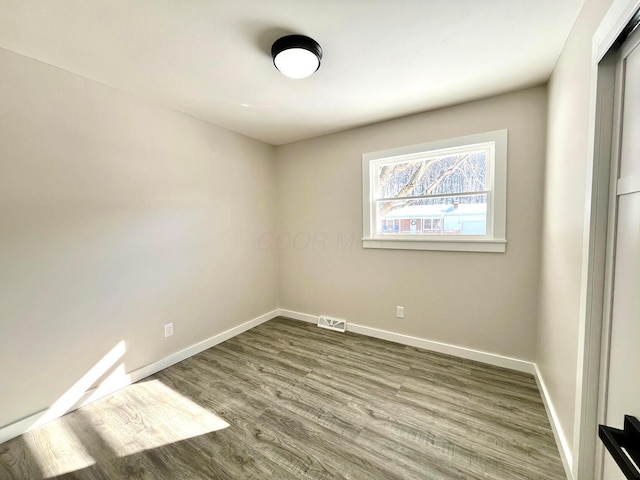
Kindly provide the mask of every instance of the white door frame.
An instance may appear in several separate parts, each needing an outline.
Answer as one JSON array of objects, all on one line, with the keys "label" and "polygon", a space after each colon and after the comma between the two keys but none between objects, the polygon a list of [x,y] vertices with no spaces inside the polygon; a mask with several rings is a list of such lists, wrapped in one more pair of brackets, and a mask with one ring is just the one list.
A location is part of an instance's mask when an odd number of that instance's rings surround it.
[{"label": "white door frame", "polygon": [[604,421],[604,389],[607,378],[608,354],[610,341],[609,328],[610,297],[612,280],[607,256],[612,254],[612,246],[607,243],[607,230],[611,231],[613,220],[610,209],[611,173],[611,161],[615,91],[615,65],[614,44],[640,7],[640,0],[614,0],[610,8],[593,36],[589,146],[583,250],[581,287],[575,410],[573,439],[572,466],[573,478],[581,480],[601,479],[603,448],[597,437],[597,425]]}]

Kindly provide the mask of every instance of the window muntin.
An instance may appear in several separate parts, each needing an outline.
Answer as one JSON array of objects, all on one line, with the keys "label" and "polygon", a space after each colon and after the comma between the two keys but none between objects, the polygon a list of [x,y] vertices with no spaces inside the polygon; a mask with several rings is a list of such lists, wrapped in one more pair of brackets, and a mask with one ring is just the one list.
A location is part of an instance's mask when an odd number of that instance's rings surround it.
[{"label": "window muntin", "polygon": [[[506,154],[507,134],[505,130],[367,154],[363,155],[363,198],[364,246],[378,248],[403,248],[490,251],[504,251],[505,237],[506,183]],[[417,241],[432,243],[418,245]],[[442,242],[455,242],[447,246]],[[481,246],[469,246],[472,242]]]}]

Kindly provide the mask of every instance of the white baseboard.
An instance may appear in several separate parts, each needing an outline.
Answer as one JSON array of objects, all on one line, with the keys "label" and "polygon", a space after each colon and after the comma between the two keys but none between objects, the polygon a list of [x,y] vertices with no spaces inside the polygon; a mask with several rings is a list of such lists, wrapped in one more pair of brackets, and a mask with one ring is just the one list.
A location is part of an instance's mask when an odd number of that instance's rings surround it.
[{"label": "white baseboard", "polygon": [[534,374],[548,417],[565,471],[568,480],[574,480],[572,469],[572,453],[560,423],[542,375],[537,365],[534,364],[535,370]]},{"label": "white baseboard", "polygon": [[[67,413],[110,394],[124,387],[143,379],[175,364],[212,347],[276,317],[280,315],[280,310],[274,310],[268,313],[246,322],[168,356],[158,361],[127,373],[125,382],[118,384],[116,388],[98,390],[97,388],[87,391],[83,397],[89,399],[73,407]],[[39,421],[50,411],[46,409],[0,428],[0,444],[21,435],[40,423]],[[53,420],[61,415],[48,419]]]},{"label": "white baseboard", "polygon": [[298,312],[284,309],[279,309],[279,316],[281,316],[293,319],[307,322],[317,324],[318,316],[315,316],[308,314]]},{"label": "white baseboard", "polygon": [[[448,344],[374,328],[357,324],[347,322],[347,331],[406,345],[421,348],[427,350],[472,360],[496,366],[502,367],[533,374],[535,373],[534,364],[530,362],[500,355]],[[311,315],[284,309],[280,309],[280,315],[287,317],[312,323],[317,323],[318,317]]]},{"label": "white baseboard", "polygon": [[534,367],[533,363],[505,356],[429,340],[388,331],[373,328],[356,324],[347,324],[347,330],[353,332],[373,337],[423,349],[476,361],[492,365],[511,369],[523,372],[530,373],[534,373]]},{"label": "white baseboard", "polygon": [[274,310],[223,332],[171,355],[159,361],[138,369],[130,374],[134,383],[201,352],[238,335],[280,315],[280,310]]}]

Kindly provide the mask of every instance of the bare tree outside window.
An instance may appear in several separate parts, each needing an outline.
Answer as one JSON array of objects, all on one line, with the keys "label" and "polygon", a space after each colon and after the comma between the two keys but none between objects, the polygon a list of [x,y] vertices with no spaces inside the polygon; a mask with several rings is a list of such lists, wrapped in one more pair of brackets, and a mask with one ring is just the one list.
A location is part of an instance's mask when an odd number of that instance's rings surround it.
[{"label": "bare tree outside window", "polygon": [[[465,233],[464,229],[471,233],[477,233],[478,228],[484,233],[486,229],[486,210],[488,183],[488,152],[486,147],[474,151],[466,151],[462,153],[452,154],[400,161],[378,165],[376,188],[378,228],[379,233],[434,234],[458,234]],[[474,218],[469,217],[465,226],[460,220],[457,224],[445,222],[449,228],[434,229],[416,228],[417,221],[441,214],[445,216],[451,208],[456,209],[461,205],[484,205],[484,213],[476,209],[473,214]],[[395,215],[413,221],[404,233],[401,228],[390,230],[381,222]],[[469,226],[484,222],[484,227],[469,228]],[[405,209],[411,206],[422,208]],[[407,214],[401,216],[399,212]]]},{"label": "bare tree outside window", "polygon": [[[485,151],[481,151],[418,161],[414,161],[378,166],[378,198],[386,200],[401,199],[394,201],[381,201],[378,210],[379,218],[383,218],[388,213],[396,209],[410,205],[417,205],[421,204],[422,199],[414,199],[409,197],[420,197],[482,192],[487,191],[487,156]],[[486,200],[486,196],[480,195],[465,195],[456,198],[459,203],[481,203]],[[452,199],[449,203],[455,203]]]}]

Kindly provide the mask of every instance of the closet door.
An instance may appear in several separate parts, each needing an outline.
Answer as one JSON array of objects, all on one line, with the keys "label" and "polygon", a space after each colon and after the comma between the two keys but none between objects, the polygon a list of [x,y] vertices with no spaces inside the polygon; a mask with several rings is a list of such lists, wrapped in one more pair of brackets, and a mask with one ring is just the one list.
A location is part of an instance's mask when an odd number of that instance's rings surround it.
[{"label": "closet door", "polygon": [[[625,413],[640,418],[640,45],[640,32],[636,31],[626,42],[620,50],[619,70],[621,91],[621,110],[618,114],[621,121],[618,151],[620,152],[616,194],[617,216],[612,307],[610,357],[606,398],[606,424],[621,429]],[[604,480],[621,480],[625,478],[609,454],[605,454]]]}]

